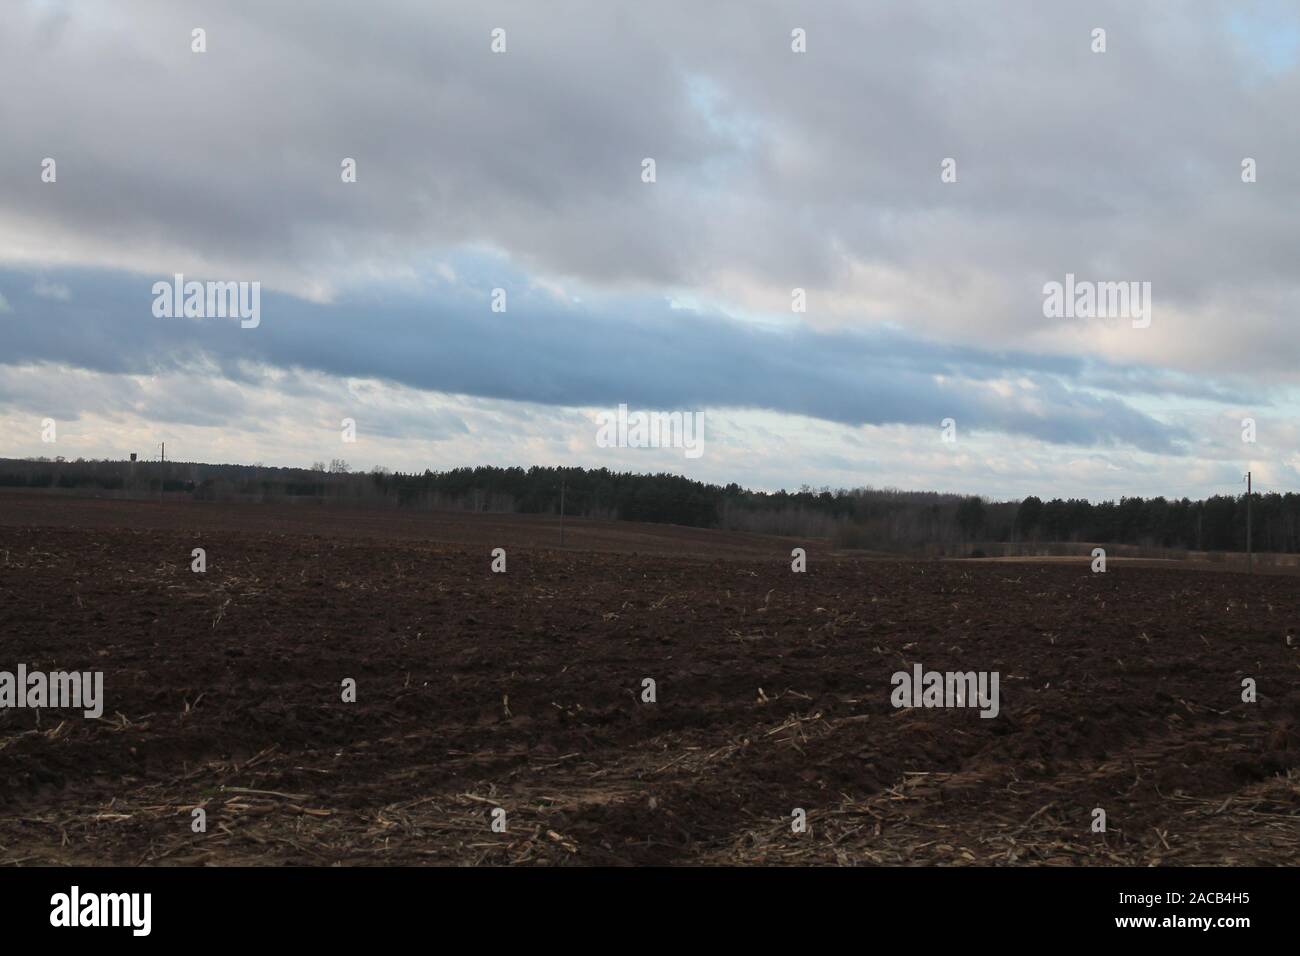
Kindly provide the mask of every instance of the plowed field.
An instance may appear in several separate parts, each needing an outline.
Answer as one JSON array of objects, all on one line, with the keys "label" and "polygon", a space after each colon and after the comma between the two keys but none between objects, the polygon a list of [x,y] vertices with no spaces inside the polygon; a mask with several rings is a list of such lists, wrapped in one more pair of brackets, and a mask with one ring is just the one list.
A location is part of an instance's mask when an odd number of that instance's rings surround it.
[{"label": "plowed field", "polygon": [[[0,709],[0,863],[233,864],[1258,864],[1299,862],[1300,590],[1294,577],[1123,565],[1093,575],[1087,562],[1020,563],[883,561],[833,555],[822,542],[571,520],[560,551],[554,518],[345,512],[306,507],[103,501],[0,495],[0,671],[103,671],[105,705],[98,720],[69,709]],[[926,670],[998,672],[1000,712],[987,720],[975,708],[894,708],[890,676],[919,662]],[[808,547],[808,572],[791,573],[789,550]],[[506,549],[506,573],[491,572],[492,548]],[[192,549],[206,549],[207,572],[191,571]],[[1243,678],[1256,681],[1258,700],[1242,701]],[[1094,809],[1106,811],[1106,833],[1093,832]],[[806,811],[806,832],[791,828],[795,808]],[[195,832],[195,808],[206,813],[206,832]],[[343,701],[344,681],[355,681],[355,702]]]}]

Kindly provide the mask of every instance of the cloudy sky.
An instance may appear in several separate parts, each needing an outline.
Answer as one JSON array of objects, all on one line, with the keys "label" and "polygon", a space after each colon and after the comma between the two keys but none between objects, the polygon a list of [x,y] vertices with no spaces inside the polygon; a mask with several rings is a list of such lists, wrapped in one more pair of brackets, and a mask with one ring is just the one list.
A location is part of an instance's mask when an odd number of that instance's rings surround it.
[{"label": "cloudy sky", "polygon": [[[995,497],[1235,494],[1248,467],[1264,490],[1300,489],[1300,10],[1294,3],[782,0],[461,0],[258,0],[5,0],[0,33],[0,456],[149,457],[164,440],[171,459],[301,465],[342,456],[358,468],[435,469],[467,464],[566,464],[660,471],[763,488],[866,485],[973,492]],[[704,413],[705,451],[598,447],[596,416],[623,403],[631,409]],[[180,272],[189,281],[260,282],[260,321],[155,316],[153,285]],[[1115,315],[1046,317],[1044,285],[1077,281],[1150,283],[1150,325]],[[342,419],[356,420],[357,442],[342,442]],[[57,442],[42,442],[44,419],[57,421]],[[356,160],[356,182],[344,182],[343,160]],[[1254,419],[1256,442],[1243,441],[1243,418]],[[505,290],[506,311],[493,311],[493,289]]]}]

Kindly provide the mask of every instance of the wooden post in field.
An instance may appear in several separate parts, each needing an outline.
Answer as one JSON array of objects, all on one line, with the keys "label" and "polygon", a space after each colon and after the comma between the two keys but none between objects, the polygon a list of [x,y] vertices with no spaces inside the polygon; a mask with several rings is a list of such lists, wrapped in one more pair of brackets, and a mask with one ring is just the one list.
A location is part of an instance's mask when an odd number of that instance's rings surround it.
[{"label": "wooden post in field", "polygon": [[564,524],[565,502],[565,480],[562,476],[560,508],[560,547],[563,548],[564,544]]}]

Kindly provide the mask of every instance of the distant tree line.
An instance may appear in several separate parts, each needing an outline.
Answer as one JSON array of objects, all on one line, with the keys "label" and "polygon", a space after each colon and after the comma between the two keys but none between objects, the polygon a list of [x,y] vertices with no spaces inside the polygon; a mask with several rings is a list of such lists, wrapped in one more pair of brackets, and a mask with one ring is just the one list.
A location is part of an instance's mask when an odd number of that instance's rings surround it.
[{"label": "distant tree line", "polygon": [[[52,489],[127,497],[171,494],[209,501],[299,501],[424,509],[558,514],[563,484],[566,515],[829,538],[842,547],[893,551],[968,552],[975,543],[1112,543],[1171,549],[1244,551],[1246,496],[1215,496],[1201,501],[1133,498],[1093,503],[1083,498],[992,502],[975,496],[865,488],[833,491],[829,488],[768,492],[702,483],[672,474],[642,474],[572,467],[466,467],[437,472],[401,473],[382,468],[357,473],[341,458],[305,469],[175,462],[68,461],[41,459],[0,459],[0,488]],[[1255,494],[1251,506],[1253,545],[1257,551],[1300,552],[1300,494]]]},{"label": "distant tree line", "polygon": [[[1013,532],[1023,540],[1125,543],[1166,548],[1231,551],[1245,550],[1247,501],[1245,494],[1238,496],[1218,495],[1202,500],[1133,497],[1095,503],[1080,499],[1042,501],[1033,495],[1024,499],[1018,507]],[[1255,550],[1292,553],[1300,551],[1300,493],[1255,493],[1250,504],[1252,545]]]}]

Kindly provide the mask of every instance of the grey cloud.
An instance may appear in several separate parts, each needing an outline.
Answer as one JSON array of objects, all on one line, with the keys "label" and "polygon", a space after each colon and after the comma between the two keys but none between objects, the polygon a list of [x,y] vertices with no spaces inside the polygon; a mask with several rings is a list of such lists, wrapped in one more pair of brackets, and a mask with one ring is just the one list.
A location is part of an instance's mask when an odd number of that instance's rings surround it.
[{"label": "grey cloud", "polygon": [[[374,377],[419,389],[548,405],[771,409],[851,425],[897,423],[937,426],[944,417],[955,417],[963,429],[985,429],[1075,444],[1130,444],[1154,451],[1175,452],[1186,434],[1134,408],[1118,396],[1092,394],[1086,387],[1089,366],[1079,359],[929,343],[897,332],[859,333],[764,329],[716,314],[684,311],[639,299],[618,299],[588,307],[564,307],[542,296],[517,298],[507,314],[490,313],[485,295],[471,289],[429,300],[360,294],[327,306],[263,292],[261,326],[242,330],[234,319],[157,319],[151,313],[150,278],[84,272],[59,278],[77,292],[69,303],[40,300],[29,293],[16,294],[13,313],[0,320],[8,363],[58,362],[105,372],[149,374],[216,368],[230,381],[257,381],[260,367],[321,372],[337,377]],[[30,286],[0,271],[0,286]],[[288,388],[303,387],[292,374]],[[464,428],[452,419],[443,428]]]},{"label": "grey cloud", "polygon": [[[317,0],[308,16],[297,3],[207,4],[191,0],[141,0],[128,6],[29,4],[9,13],[0,40],[0,165],[0,209],[56,242],[63,235],[106,247],[134,243],[325,280],[364,261],[408,261],[414,252],[486,242],[530,269],[611,285],[692,287],[724,272],[775,285],[817,287],[842,281],[852,261],[899,268],[924,285],[961,271],[988,276],[988,285],[958,318],[950,310],[886,317],[996,347],[1037,329],[1040,284],[1071,271],[1083,277],[1152,280],[1161,306],[1238,308],[1233,325],[1199,325],[1182,338],[1206,360],[1292,377],[1300,336],[1284,319],[1297,291],[1300,132],[1291,120],[1300,101],[1300,70],[1259,70],[1271,8],[1263,8],[1244,35],[1229,28],[1241,5],[1206,0],[1195,15],[1113,0],[1077,7],[1024,0],[977,4],[667,0],[641,6],[561,0],[551,4]],[[36,164],[48,154],[61,161],[57,187],[40,184]],[[337,177],[342,156],[359,160],[359,183],[344,188]],[[1241,184],[1238,163],[1247,154],[1260,160],[1260,183]],[[209,53],[189,53],[189,29],[200,22],[209,32]],[[659,160],[659,183],[646,187],[637,177],[643,155]],[[1088,34],[1097,23],[1109,29],[1109,52],[1091,54]],[[939,184],[938,161],[958,158],[959,184]],[[809,53],[789,53],[791,26],[808,29]],[[488,31],[507,28],[509,53],[489,54]],[[1249,333],[1230,353],[1215,349],[1237,329]]]}]

